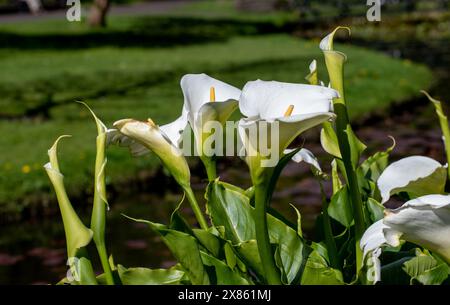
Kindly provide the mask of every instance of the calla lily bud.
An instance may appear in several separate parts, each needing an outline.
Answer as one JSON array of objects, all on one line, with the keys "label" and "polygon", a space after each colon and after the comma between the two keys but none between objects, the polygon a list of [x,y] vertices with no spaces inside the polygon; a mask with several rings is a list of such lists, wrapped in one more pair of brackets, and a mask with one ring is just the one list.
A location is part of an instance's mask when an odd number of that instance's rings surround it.
[{"label": "calla lily bud", "polygon": [[110,131],[109,141],[123,146],[128,146],[133,154],[141,155],[151,151],[156,154],[166,168],[180,185],[184,188],[190,186],[190,173],[188,165],[185,158],[182,153],[150,118],[147,122],[138,121],[133,119],[124,119],[115,122],[114,126],[118,131]]},{"label": "calla lily bud", "polygon": [[334,43],[334,36],[336,32],[340,29],[346,29],[350,34],[350,29],[347,27],[337,27],[334,31],[327,35],[320,43],[320,49],[324,52],[325,60],[330,79],[331,87],[335,89],[339,92],[340,97],[334,100],[334,103],[341,103],[345,104],[344,93],[344,87],[343,74],[344,64],[347,60],[347,56],[343,53],[338,51],[335,51],[333,47]]},{"label": "calla lily bud", "polygon": [[73,208],[67,195],[63,180],[64,177],[60,171],[57,156],[57,149],[58,143],[61,139],[69,136],[65,135],[58,138],[53,145],[48,151],[50,162],[44,165],[46,171],[54,188],[62,217],[66,237],[68,257],[73,258],[77,256],[77,251],[89,244],[92,238],[93,234],[92,230],[91,230],[84,225]]},{"label": "calla lily bud", "polygon": [[309,66],[310,73],[304,78],[312,85],[319,85],[318,75],[317,70],[317,61],[315,60],[313,60]]}]

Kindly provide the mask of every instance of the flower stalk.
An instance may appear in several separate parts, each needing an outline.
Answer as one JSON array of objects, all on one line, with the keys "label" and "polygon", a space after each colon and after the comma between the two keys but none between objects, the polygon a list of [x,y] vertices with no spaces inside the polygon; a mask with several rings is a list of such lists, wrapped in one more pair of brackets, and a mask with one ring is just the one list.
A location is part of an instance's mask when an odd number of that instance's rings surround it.
[{"label": "flower stalk", "polygon": [[340,152],[344,166],[345,176],[347,180],[355,222],[355,239],[356,263],[357,275],[363,264],[363,254],[359,245],[362,237],[366,228],[363,211],[363,204],[360,192],[354,164],[352,157],[352,152],[349,137],[353,136],[346,106],[344,84],[344,64],[347,58],[345,54],[333,50],[333,40],[335,32],[342,27],[338,27],[330,34],[321,41],[321,48],[324,54],[326,65],[330,79],[331,87],[339,92],[339,97],[333,99],[334,111],[337,116],[335,121],[336,133]]},{"label": "flower stalk", "polygon": [[272,249],[270,244],[270,240],[267,222],[267,208],[271,195],[267,191],[268,188],[265,183],[255,184],[255,222],[256,238],[260,257],[267,283],[271,285],[281,285],[281,275],[276,265]]},{"label": "flower stalk", "polygon": [[88,108],[96,122],[97,129],[96,148],[94,192],[93,206],[91,218],[91,228],[93,232],[93,237],[105,276],[106,283],[109,285],[114,285],[114,279],[108,257],[105,239],[106,213],[108,206],[106,195],[105,168],[107,161],[105,152],[106,148],[107,130],[106,126],[101,122],[90,108],[85,103],[81,103]]}]

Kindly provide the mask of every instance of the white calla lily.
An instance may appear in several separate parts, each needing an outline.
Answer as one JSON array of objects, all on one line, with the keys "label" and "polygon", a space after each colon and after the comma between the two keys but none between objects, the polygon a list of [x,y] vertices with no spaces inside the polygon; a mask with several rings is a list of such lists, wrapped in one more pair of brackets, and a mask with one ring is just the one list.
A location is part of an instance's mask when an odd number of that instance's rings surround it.
[{"label": "white calla lily", "polygon": [[[274,155],[270,156],[270,160],[278,160],[288,146],[298,135],[304,131],[334,118],[334,114],[330,111],[332,99],[339,95],[335,90],[319,86],[256,80],[248,82],[243,89],[240,99],[239,106],[242,113],[247,117],[240,120],[239,125],[239,133],[245,152],[246,160],[251,169],[263,167],[273,163],[262,164],[260,146],[266,144]],[[267,131],[266,135],[259,134],[262,129]],[[257,130],[257,134],[251,134],[251,130]]]},{"label": "white calla lily", "polygon": [[241,90],[224,82],[213,78],[205,74],[187,74],[182,77],[180,84],[183,92],[184,98],[183,115],[190,124],[194,132],[196,143],[198,153],[203,154],[203,141],[210,134],[203,129],[207,123],[213,121],[218,121],[223,125],[228,118],[237,107],[239,98],[241,94]]},{"label": "white calla lily", "polygon": [[429,194],[438,194],[443,193],[446,180],[446,169],[447,165],[443,166],[438,162],[428,157],[420,156],[411,156],[392,163],[385,169],[378,179],[377,184],[380,191],[383,203],[387,202],[391,195],[401,192],[406,192],[416,197]]},{"label": "white calla lily", "polygon": [[194,194],[190,185],[190,171],[187,162],[180,149],[171,142],[171,141],[150,118],[147,122],[143,122],[131,119],[122,119],[113,124],[118,130],[108,130],[108,139],[109,143],[118,144],[122,146],[128,146],[134,155],[141,155],[150,151],[154,152],[184,191],[190,203],[196,217],[202,229],[207,229],[208,225],[199,207]]},{"label": "white calla lily", "polygon": [[185,158],[182,153],[161,130],[150,118],[147,122],[143,122],[132,119],[122,119],[113,124],[117,131],[112,130],[108,131],[109,135],[108,139],[109,143],[117,144],[129,147],[133,155],[137,156],[145,154],[151,151],[155,153],[179,184],[183,186],[190,186],[190,172]]},{"label": "white calla lily", "polygon": [[[386,210],[385,217],[371,225],[366,231],[363,236],[360,243],[361,248],[365,256],[372,252],[373,259],[378,262],[374,265],[379,269],[379,264],[378,258],[381,253],[382,246],[390,246],[395,247],[399,246],[402,240],[413,243],[430,250],[439,255],[450,264],[450,195],[444,195],[434,194],[432,195],[427,195],[408,201],[398,209],[390,210]],[[379,275],[379,270],[375,273]],[[376,280],[380,280],[378,275]]]}]

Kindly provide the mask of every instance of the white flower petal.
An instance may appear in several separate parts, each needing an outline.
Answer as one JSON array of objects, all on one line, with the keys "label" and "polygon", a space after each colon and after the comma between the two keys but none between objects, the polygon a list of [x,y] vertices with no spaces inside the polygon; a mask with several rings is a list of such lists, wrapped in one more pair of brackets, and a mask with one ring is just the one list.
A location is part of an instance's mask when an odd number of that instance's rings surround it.
[{"label": "white flower petal", "polygon": [[392,230],[397,231],[402,233],[402,239],[406,240],[436,252],[448,260],[450,259],[450,195],[427,195],[409,201],[399,208],[391,211],[384,219],[384,223]]},{"label": "white flower petal", "polygon": [[150,150],[156,154],[164,165],[181,186],[186,186],[190,184],[190,172],[186,160],[179,149],[171,143],[171,142],[152,121],[144,122],[138,121],[131,119],[123,119],[114,123],[114,127],[116,127],[120,133],[129,138],[130,139],[111,134],[111,140],[116,140],[113,142],[120,144],[126,143],[126,145],[138,152]]},{"label": "white flower petal", "polygon": [[290,104],[294,106],[292,116],[304,114],[323,112],[329,112],[331,108],[332,99],[338,97],[337,91],[320,86],[300,84],[284,83],[282,82],[257,80],[248,82],[244,87],[239,102],[239,106],[242,113],[248,117],[259,117],[263,119],[269,120],[283,117]]},{"label": "white flower petal", "polygon": [[445,166],[443,166],[438,162],[430,158],[422,156],[412,156],[400,160],[389,165],[380,176],[377,182],[382,198],[382,204],[389,200],[390,196],[399,192],[405,191],[417,196],[433,193],[442,193],[446,179],[446,173]]},{"label": "white flower petal", "polygon": [[231,99],[238,100],[241,93],[241,90],[224,82],[213,78],[205,74],[188,74],[183,76],[180,82],[184,97],[184,108],[189,115],[189,119],[192,125],[195,116],[199,111],[202,105],[210,102],[210,88],[214,86],[215,92],[215,102],[223,102]]},{"label": "white flower petal", "polygon": [[387,245],[395,247],[400,245],[400,240],[404,240],[428,249],[436,253],[450,263],[450,195],[438,195],[434,194],[424,196],[408,201],[398,209],[387,211],[385,217],[371,225],[366,231],[361,239],[360,244],[364,257],[370,253],[378,258],[381,248]]},{"label": "white flower petal", "polygon": [[[311,151],[307,149],[303,148],[302,147],[292,158],[292,160],[297,163],[304,162],[314,167],[320,172],[322,172],[322,171],[317,159]],[[295,149],[286,149],[283,154],[287,154],[293,151]]]},{"label": "white flower petal", "polygon": [[182,133],[184,130],[187,124],[187,116],[183,115],[182,114],[179,118],[172,122],[164,125],[160,126],[160,130],[169,138],[173,145],[177,147],[180,147],[181,137]]},{"label": "white flower petal", "polygon": [[317,69],[317,62],[315,59],[310,63],[309,67],[310,73],[314,73]]}]

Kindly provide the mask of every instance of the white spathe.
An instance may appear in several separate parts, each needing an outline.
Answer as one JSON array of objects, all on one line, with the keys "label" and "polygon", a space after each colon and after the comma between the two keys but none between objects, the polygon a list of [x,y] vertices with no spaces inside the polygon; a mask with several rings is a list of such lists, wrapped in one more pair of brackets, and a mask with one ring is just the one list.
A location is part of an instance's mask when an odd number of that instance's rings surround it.
[{"label": "white spathe", "polygon": [[428,157],[420,156],[411,156],[392,163],[385,169],[378,179],[377,184],[380,191],[383,203],[387,202],[391,195],[404,191],[409,193],[414,196],[420,196],[428,194],[438,194],[443,193],[446,180],[446,169],[447,165],[443,166],[438,162]]},{"label": "white spathe", "polygon": [[[296,153],[292,156],[291,160],[297,163],[305,162],[315,168],[317,171],[322,172],[320,165],[317,159],[311,151],[307,149],[303,148]],[[293,149],[286,149],[283,154],[288,154],[293,151],[295,150]]]},{"label": "white spathe", "polygon": [[[299,134],[328,120],[334,119],[335,115],[330,111],[333,98],[338,97],[338,92],[332,89],[314,85],[309,85],[257,80],[248,82],[244,87],[239,102],[239,108],[246,117],[241,119],[238,126],[240,139],[243,144],[241,156],[245,156],[250,167],[259,167],[257,159],[252,158],[252,165],[248,156],[259,156],[262,143],[267,143],[273,153],[271,157],[280,158],[289,145]],[[286,117],[285,114],[289,107],[292,111]],[[257,130],[258,134],[253,133],[253,139],[251,130]],[[269,130],[269,132],[259,132],[262,130]],[[270,166],[275,165],[272,161]]]},{"label": "white spathe", "polygon": [[149,119],[147,122],[138,121],[133,119],[122,119],[113,124],[116,129],[107,131],[108,139],[108,144],[116,144],[128,147],[133,155],[137,156],[145,154],[151,151],[155,153],[179,184],[185,186],[190,184],[190,172],[186,161],[180,149],[172,143],[170,139],[166,136],[154,122]]},{"label": "white spathe", "polygon": [[391,246],[395,247],[400,245],[401,240],[408,241],[430,250],[439,255],[450,264],[450,195],[433,194],[424,196],[408,201],[398,209],[390,210],[386,210],[386,214],[384,218],[376,222],[369,227],[364,234],[360,242],[360,246],[363,251],[364,257],[370,253],[377,259],[381,253],[380,249],[384,246]]},{"label": "white spathe", "polygon": [[330,111],[332,99],[338,97],[338,93],[334,89],[313,85],[287,83],[275,81],[268,81],[256,80],[247,82],[243,89],[239,102],[239,107],[241,111],[246,117],[251,118],[258,117],[259,119],[272,120],[283,117],[286,110],[290,105],[294,106],[291,117],[298,115],[317,113],[325,113]]}]

